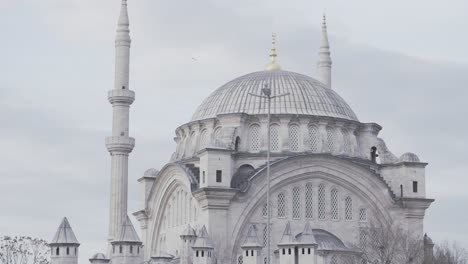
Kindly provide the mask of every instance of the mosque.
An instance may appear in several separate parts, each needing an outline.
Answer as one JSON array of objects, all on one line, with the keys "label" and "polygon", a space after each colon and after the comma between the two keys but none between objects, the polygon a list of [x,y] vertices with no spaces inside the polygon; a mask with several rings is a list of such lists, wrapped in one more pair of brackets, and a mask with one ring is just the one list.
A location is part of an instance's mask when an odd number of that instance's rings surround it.
[{"label": "mosque", "polygon": [[[379,124],[361,122],[347,103],[337,94],[332,85],[332,64],[325,17],[323,21],[316,78],[283,69],[278,65],[274,37],[269,63],[264,70],[247,74],[230,81],[213,92],[198,107],[189,121],[175,129],[175,150],[169,163],[159,169],[148,169],[138,181],[142,188],[142,209],[131,214],[139,223],[141,237],[137,234],[127,212],[128,174],[128,160],[136,142],[129,134],[129,112],[136,95],[129,85],[130,36],[127,0],[121,0],[121,11],[117,26],[115,69],[115,87],[107,93],[113,109],[112,135],[104,141],[111,156],[111,185],[108,242],[107,253],[97,253],[88,260],[93,264],[179,263],[184,264],[252,264],[269,263],[284,264],[342,264],[340,256],[359,257],[359,245],[366,245],[368,238],[366,229],[372,221],[396,224],[416,236],[423,237],[423,222],[426,210],[434,200],[426,197],[425,184],[425,164],[413,152],[395,156],[378,135],[382,128]],[[65,217],[50,244],[52,264],[77,264],[79,243],[68,221]],[[265,166],[269,151],[271,166]],[[426,236],[425,243],[430,247],[430,239]],[[267,207],[267,191],[271,200]]]}]

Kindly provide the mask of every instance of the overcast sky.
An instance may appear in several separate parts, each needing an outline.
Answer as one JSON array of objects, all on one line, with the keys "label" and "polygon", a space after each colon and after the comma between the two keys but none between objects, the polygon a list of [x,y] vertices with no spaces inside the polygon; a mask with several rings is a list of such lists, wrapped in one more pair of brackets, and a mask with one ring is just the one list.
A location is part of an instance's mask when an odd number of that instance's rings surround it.
[{"label": "overcast sky", "polygon": [[[263,69],[268,60],[272,30],[278,34],[278,60],[284,69],[315,76],[321,18],[323,12],[327,13],[333,61],[333,88],[349,103],[362,122],[376,122],[383,126],[382,136],[396,156],[408,151],[417,153],[423,161],[429,162],[426,172],[428,197],[437,199],[427,211],[424,228],[435,241],[456,240],[468,248],[468,137],[467,111],[468,89],[468,37],[466,33],[468,4],[467,0],[400,0],[386,1],[364,0],[349,1],[271,0],[204,1],[182,0],[161,1],[128,0],[132,32],[131,87],[136,93],[136,100],[131,109],[131,135],[136,138],[136,147],[130,157],[129,213],[142,209],[137,179],[150,167],[162,168],[176,148],[173,139],[175,127],[187,122],[198,105],[215,89],[230,80],[243,74]],[[0,76],[0,147],[0,235],[30,235],[51,240],[63,216],[67,216],[82,246],[80,263],[87,263],[87,258],[97,251],[105,251],[109,201],[110,159],[104,144],[104,138],[111,134],[112,109],[107,100],[107,91],[113,87],[114,49],[113,44],[120,0],[0,0],[0,24],[2,28]]]}]

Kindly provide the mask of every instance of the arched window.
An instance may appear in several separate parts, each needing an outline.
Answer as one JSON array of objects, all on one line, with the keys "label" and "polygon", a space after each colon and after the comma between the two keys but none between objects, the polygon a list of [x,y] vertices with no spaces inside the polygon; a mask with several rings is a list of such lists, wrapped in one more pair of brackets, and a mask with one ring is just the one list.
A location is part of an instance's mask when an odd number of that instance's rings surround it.
[{"label": "arched window", "polygon": [[331,206],[331,216],[332,220],[337,220],[339,219],[338,200],[338,192],[336,189],[332,189],[330,194],[331,194],[330,198]]},{"label": "arched window", "polygon": [[365,208],[360,208],[359,213],[359,221],[364,222],[368,221],[367,220],[367,212]]},{"label": "arched window", "polygon": [[119,247],[119,253],[123,253],[123,248],[121,244]]},{"label": "arched window", "polygon": [[327,152],[329,152],[333,153],[335,149],[335,142],[336,138],[335,133],[333,129],[334,128],[328,127],[326,128],[327,136]]},{"label": "arched window", "polygon": [[267,246],[268,238],[268,227],[266,224],[263,230],[263,245],[266,246]]},{"label": "arched window", "polygon": [[344,129],[342,132],[343,138],[344,152],[347,154],[351,154],[351,141],[350,134],[348,130]]},{"label": "arched window", "polygon": [[353,207],[352,202],[352,198],[348,196],[345,200],[345,220],[352,220],[353,217],[352,216]]},{"label": "arched window", "polygon": [[337,257],[338,256],[334,255],[330,258],[330,264],[338,264]]},{"label": "arched window", "polygon": [[260,126],[255,124],[249,127],[249,148],[251,152],[256,152],[260,151]]},{"label": "arched window", "polygon": [[313,217],[313,186],[311,183],[307,183],[305,187],[305,217],[308,219],[312,219]]},{"label": "arched window", "polygon": [[325,203],[325,186],[322,184],[319,185],[318,194],[318,218],[322,220],[325,219],[325,212],[326,208]]},{"label": "arched window", "polygon": [[277,215],[279,218],[283,218],[286,217],[286,201],[285,194],[283,193],[279,193],[277,199],[278,197],[277,204],[278,202],[277,209]]},{"label": "arched window", "polygon": [[66,249],[66,254],[69,255],[70,253],[70,249],[68,246]]},{"label": "arched window", "polygon": [[295,125],[291,125],[290,127],[289,125],[289,140],[290,150],[293,151],[299,151],[299,126]]},{"label": "arched window", "polygon": [[293,219],[300,219],[300,191],[299,187],[294,187],[292,191],[292,211]]},{"label": "arched window", "polygon": [[270,149],[272,152],[276,152],[280,151],[280,130],[278,125],[271,125],[270,130]]},{"label": "arched window", "polygon": [[359,240],[359,244],[361,248],[362,249],[366,249],[367,247],[368,238],[367,237],[367,232],[363,229],[360,230]]},{"label": "arched window", "polygon": [[214,130],[213,135],[213,144],[216,146],[220,145],[219,144],[219,142],[221,138],[221,127],[218,127]]},{"label": "arched window", "polygon": [[240,137],[236,137],[235,144],[235,151],[239,151],[240,149],[241,140]]},{"label": "arched window", "polygon": [[312,125],[308,127],[309,137],[309,144],[311,151],[315,153],[319,151],[318,145],[319,141],[318,127]]},{"label": "arched window", "polygon": [[268,216],[268,212],[267,203],[265,203],[262,208],[262,216],[266,217]]},{"label": "arched window", "polygon": [[189,145],[190,153],[191,154],[193,154],[196,150],[196,133],[194,132],[192,132],[190,138],[190,140],[191,144]]},{"label": "arched window", "polygon": [[241,255],[239,256],[238,257],[238,264],[243,264],[244,263],[243,260],[243,256]]},{"label": "arched window", "polygon": [[207,140],[208,142],[208,133],[206,129],[205,129],[201,132],[199,140],[199,148],[200,150],[206,148],[208,143]]},{"label": "arched window", "polygon": [[59,247],[57,247],[56,250],[56,255],[58,256],[60,252]]}]

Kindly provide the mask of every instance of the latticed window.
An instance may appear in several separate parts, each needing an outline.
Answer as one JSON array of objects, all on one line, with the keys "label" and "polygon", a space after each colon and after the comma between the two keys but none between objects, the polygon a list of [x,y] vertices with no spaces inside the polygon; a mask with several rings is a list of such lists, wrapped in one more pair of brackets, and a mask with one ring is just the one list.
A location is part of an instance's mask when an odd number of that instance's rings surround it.
[{"label": "latticed window", "polygon": [[206,147],[207,145],[208,134],[206,129],[202,131],[200,135],[199,144],[199,149],[202,149]]},{"label": "latticed window", "polygon": [[327,151],[332,152],[334,152],[335,144],[335,134],[333,128],[329,127],[328,126],[326,130],[327,134]]},{"label": "latticed window", "polygon": [[313,186],[311,183],[307,183],[305,187],[305,217],[309,219],[312,219],[313,217]]},{"label": "latticed window", "polygon": [[362,222],[366,222],[367,220],[367,210],[364,208],[360,208],[359,213],[359,220]]},{"label": "latticed window", "polygon": [[295,125],[291,125],[289,128],[289,136],[290,150],[293,151],[299,151],[299,126]]},{"label": "latticed window", "polygon": [[333,255],[330,259],[330,264],[338,264],[337,256],[335,255]]},{"label": "latticed window", "polygon": [[275,152],[280,151],[280,135],[279,126],[277,125],[272,125],[270,128],[270,147],[271,151]]},{"label": "latticed window", "polygon": [[353,208],[352,199],[351,197],[347,197],[345,200],[345,220],[352,220],[352,214]]},{"label": "latticed window", "polygon": [[262,208],[262,216],[267,217],[268,215],[268,210],[267,203],[265,203]]},{"label": "latticed window", "polygon": [[278,212],[277,213],[278,217],[282,218],[286,217],[286,201],[285,194],[283,193],[279,193],[278,196],[278,204],[277,208]]},{"label": "latticed window", "polygon": [[292,191],[292,214],[294,219],[300,219],[301,215],[300,214],[300,188],[298,187],[294,187]]},{"label": "latticed window", "polygon": [[243,264],[244,263],[243,260],[243,256],[241,255],[239,256],[238,257],[238,264]]},{"label": "latticed window", "polygon": [[351,152],[351,143],[350,132],[349,134],[348,130],[343,130],[342,133],[343,137],[343,141],[344,149],[345,153],[350,154]]},{"label": "latticed window", "polygon": [[312,152],[318,152],[319,150],[318,146],[319,140],[318,128],[315,126],[309,126],[308,130],[309,134],[309,145]]},{"label": "latticed window", "polygon": [[268,238],[268,227],[266,224],[263,230],[263,245],[266,246],[267,246]]},{"label": "latticed window", "polygon": [[338,198],[338,192],[336,189],[332,189],[330,194],[331,194],[330,198],[331,206],[331,216],[332,220],[337,220],[339,219]]},{"label": "latticed window", "polygon": [[367,247],[368,237],[367,232],[363,229],[360,230],[359,244],[361,248],[362,249],[366,249]]},{"label": "latticed window", "polygon": [[319,185],[318,194],[318,218],[322,220],[325,219],[325,212],[326,208],[325,201],[325,186],[322,184]]},{"label": "latticed window", "polygon": [[249,136],[249,143],[250,151],[253,152],[258,152],[260,149],[260,126],[258,125],[252,125],[251,127],[250,125]]}]

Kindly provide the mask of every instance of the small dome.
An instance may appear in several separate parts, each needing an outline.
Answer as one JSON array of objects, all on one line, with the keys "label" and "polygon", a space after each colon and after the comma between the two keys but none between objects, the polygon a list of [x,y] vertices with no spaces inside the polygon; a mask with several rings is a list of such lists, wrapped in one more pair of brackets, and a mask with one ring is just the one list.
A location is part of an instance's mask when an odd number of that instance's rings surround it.
[{"label": "small dome", "polygon": [[280,70],[264,71],[255,72],[242,76],[231,81],[217,89],[207,98],[203,102],[197,109],[192,118],[192,121],[202,120],[215,117],[220,114],[227,114],[244,113],[252,115],[267,113],[267,105],[263,99],[249,95],[251,94],[261,94],[261,90],[267,83],[270,87],[273,95],[289,93],[287,96],[274,98],[271,104],[271,114],[278,114],[309,115],[330,117],[358,121],[357,117],[348,104],[333,90],[327,87],[322,83],[308,76],[298,73]]},{"label": "small dome", "polygon": [[146,170],[144,174],[144,177],[156,177],[159,172],[157,169],[151,168],[147,170]]},{"label": "small dome", "polygon": [[313,229],[313,233],[316,241],[318,245],[318,249],[321,250],[331,250],[348,251],[349,250],[344,244],[341,240],[331,233],[321,229]]},{"label": "small dome", "polygon": [[93,255],[90,259],[95,260],[105,260],[107,259],[104,253],[97,253]]},{"label": "small dome", "polygon": [[434,243],[432,239],[426,234],[424,236],[424,245],[434,245]]},{"label": "small dome", "polygon": [[408,152],[402,155],[399,160],[401,162],[412,162],[416,163],[420,162],[420,160],[419,158],[416,154]]}]

